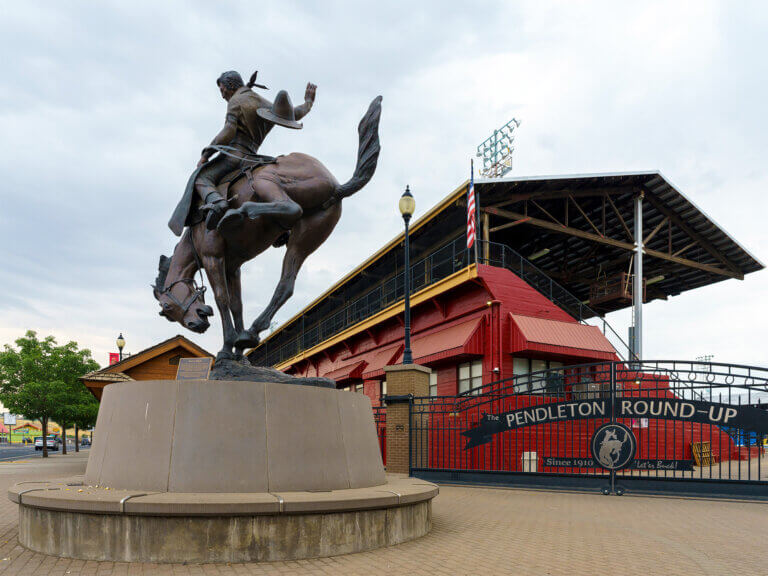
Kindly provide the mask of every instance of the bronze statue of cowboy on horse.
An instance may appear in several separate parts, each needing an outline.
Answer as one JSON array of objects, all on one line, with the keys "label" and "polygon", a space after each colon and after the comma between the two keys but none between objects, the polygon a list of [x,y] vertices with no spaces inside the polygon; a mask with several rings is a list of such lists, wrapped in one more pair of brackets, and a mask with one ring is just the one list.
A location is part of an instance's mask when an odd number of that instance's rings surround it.
[{"label": "bronze statue of cowboy on horse", "polygon": [[[341,216],[341,202],[367,184],[374,174],[380,150],[378,128],[381,111],[381,95],[374,99],[358,125],[359,145],[357,163],[352,178],[343,185],[315,158],[299,152],[274,158],[257,154],[261,143],[275,124],[294,129],[303,127],[299,120],[311,110],[317,92],[314,84],[307,84],[304,103],[294,108],[286,91],[279,91],[273,104],[252,90],[265,87],[255,83],[256,72],[245,85],[239,73],[230,71],[216,79],[222,96],[228,103],[224,128],[203,151],[199,162],[169,223],[171,230],[182,237],[176,246],[172,257],[161,256],[154,293],[161,306],[161,315],[199,333],[206,332],[213,309],[204,302],[205,288],[197,286],[194,277],[198,270],[206,272],[222,319],[224,343],[216,359],[242,359],[244,349],[258,345],[260,332],[268,328],[276,312],[292,295],[297,274],[305,259],[328,238]],[[286,248],[280,280],[269,304],[248,329],[244,328],[239,267],[270,247],[285,244]]]}]

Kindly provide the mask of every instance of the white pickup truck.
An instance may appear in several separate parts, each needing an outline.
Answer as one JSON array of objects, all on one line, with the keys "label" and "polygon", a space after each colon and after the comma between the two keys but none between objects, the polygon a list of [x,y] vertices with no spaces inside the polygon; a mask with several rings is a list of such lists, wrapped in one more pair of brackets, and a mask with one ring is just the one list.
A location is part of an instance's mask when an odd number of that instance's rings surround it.
[{"label": "white pickup truck", "polygon": [[[61,444],[60,438],[50,435],[47,438],[47,448],[50,450],[58,451]],[[34,442],[35,450],[43,450],[43,438],[41,435],[40,437],[36,437]]]}]

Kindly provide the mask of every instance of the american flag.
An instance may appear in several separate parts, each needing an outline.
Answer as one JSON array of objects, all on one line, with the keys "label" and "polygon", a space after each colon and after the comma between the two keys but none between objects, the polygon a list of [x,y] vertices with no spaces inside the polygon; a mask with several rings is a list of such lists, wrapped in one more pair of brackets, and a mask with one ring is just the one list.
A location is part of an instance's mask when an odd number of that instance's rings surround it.
[{"label": "american flag", "polygon": [[471,249],[475,242],[476,230],[476,224],[475,213],[476,209],[473,173],[473,160],[471,163],[471,174],[470,183],[468,191],[467,204],[467,249]]}]

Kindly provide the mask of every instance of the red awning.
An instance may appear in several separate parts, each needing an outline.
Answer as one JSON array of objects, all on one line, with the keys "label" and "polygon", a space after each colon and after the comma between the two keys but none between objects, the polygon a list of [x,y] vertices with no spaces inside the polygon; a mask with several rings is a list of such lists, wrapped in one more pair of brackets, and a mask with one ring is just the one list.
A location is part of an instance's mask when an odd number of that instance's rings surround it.
[{"label": "red awning", "polygon": [[403,344],[399,343],[382,349],[372,350],[365,358],[368,362],[367,370],[362,375],[362,379],[369,380],[382,379],[384,375],[383,367],[394,364],[396,359],[402,350]]},{"label": "red awning", "polygon": [[510,353],[531,351],[601,360],[612,360],[618,358],[615,349],[602,333],[598,327],[586,325],[575,322],[567,322],[510,314],[511,324]]},{"label": "red awning", "polygon": [[334,380],[338,383],[344,382],[350,380],[360,380],[362,377],[363,369],[369,364],[363,359],[358,359],[352,362],[349,362],[323,375],[325,378],[329,378]]},{"label": "red awning", "polygon": [[[441,327],[436,330],[426,334],[419,334],[413,337],[411,345],[414,362],[425,364],[460,355],[482,355],[483,351],[482,332],[479,328],[482,318],[475,318],[447,327]],[[394,363],[402,362],[402,352]]]}]

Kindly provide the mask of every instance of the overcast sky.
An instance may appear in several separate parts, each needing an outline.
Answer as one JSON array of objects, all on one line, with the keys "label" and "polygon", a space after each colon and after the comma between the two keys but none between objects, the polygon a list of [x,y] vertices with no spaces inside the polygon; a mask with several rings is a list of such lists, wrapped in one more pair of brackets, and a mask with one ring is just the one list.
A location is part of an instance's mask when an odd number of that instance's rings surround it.
[{"label": "overcast sky", "polygon": [[[657,169],[759,259],[768,262],[768,141],[768,5],[761,2],[489,2],[83,2],[4,2],[0,25],[0,50],[4,56],[0,81],[0,344],[9,343],[29,329],[88,347],[103,366],[120,331],[133,353],[180,332],[214,352],[222,339],[218,319],[203,337],[161,319],[149,285],[154,280],[159,254],[170,254],[176,239],[165,225],[202,150],[221,127],[226,109],[214,81],[223,70],[238,69],[246,79],[255,68],[272,95],[282,87],[299,103],[307,80],[318,84],[316,104],[300,132],[274,129],[260,150],[268,155],[300,151],[316,156],[343,182],[352,174],[357,146],[356,124],[374,95],[384,95],[379,168],[371,184],[344,204],[344,215],[333,235],[302,269],[294,297],[276,317],[284,321],[400,231],[397,199],[409,183],[421,214],[468,177],[468,162],[478,142],[513,116],[521,119],[513,176]],[[768,273],[763,271],[646,306],[646,358],[687,358],[713,353],[717,361],[768,365],[765,331],[768,318]],[[283,250],[271,250],[245,266],[243,280],[246,323],[255,318],[269,299],[278,278]],[[609,317],[624,335],[628,313]]]}]

